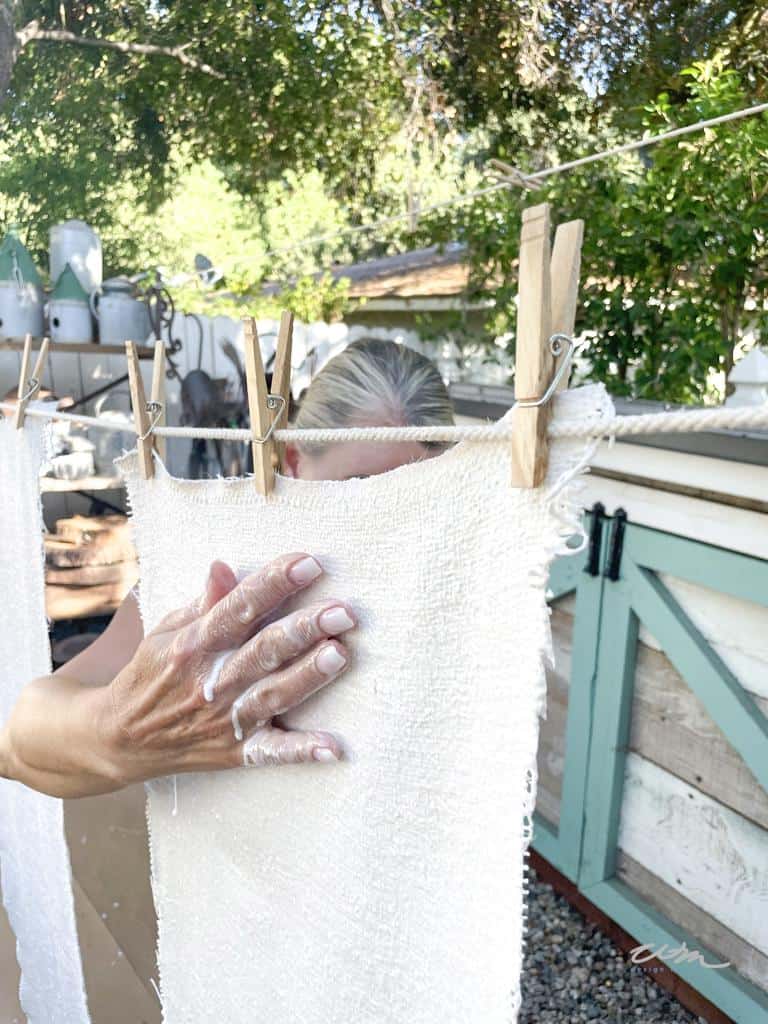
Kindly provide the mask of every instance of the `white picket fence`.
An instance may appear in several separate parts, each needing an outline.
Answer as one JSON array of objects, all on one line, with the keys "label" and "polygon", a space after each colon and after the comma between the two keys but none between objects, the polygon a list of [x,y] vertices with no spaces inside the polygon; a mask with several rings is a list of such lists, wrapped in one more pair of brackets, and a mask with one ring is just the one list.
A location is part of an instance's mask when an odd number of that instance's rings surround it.
[{"label": "white picket fence", "polygon": [[[244,366],[242,321],[223,316],[209,317],[180,313],[175,316],[169,331],[165,329],[163,341],[179,340],[182,348],[171,357],[181,378],[199,367],[212,378],[227,381],[223,386],[228,399],[236,400],[240,394],[240,381],[236,367],[221,346],[230,341]],[[438,355],[433,344],[423,343],[415,332],[402,329],[319,322],[308,324],[296,321],[294,327],[292,354],[292,394],[297,400],[322,366],[351,342],[361,337],[385,338],[405,344],[433,357]],[[70,395],[78,399],[126,375],[126,360],[120,355],[55,351],[49,357],[42,384],[60,396]],[[78,406],[78,410],[93,416],[113,409],[130,414],[130,398],[127,381],[122,381],[102,396]],[[90,436],[97,445],[100,472],[110,474],[110,459],[132,444],[130,435],[109,436],[94,430]],[[256,321],[265,368],[269,371],[274,357],[279,320],[267,319]],[[17,383],[20,369],[20,352],[0,351],[0,394],[4,394]],[[168,446],[168,467],[173,474],[184,474],[191,442],[174,438]],[[173,425],[179,424],[181,413],[181,387],[177,377],[166,380],[167,423]],[[151,385],[152,366],[150,360],[143,360],[141,366],[147,394]]]}]

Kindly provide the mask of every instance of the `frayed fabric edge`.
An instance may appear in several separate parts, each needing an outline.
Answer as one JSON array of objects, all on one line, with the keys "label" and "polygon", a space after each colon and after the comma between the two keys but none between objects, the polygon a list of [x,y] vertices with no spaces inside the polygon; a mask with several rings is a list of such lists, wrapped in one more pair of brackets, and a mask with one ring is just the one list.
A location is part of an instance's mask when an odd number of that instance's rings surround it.
[{"label": "frayed fabric edge", "polygon": [[[65,941],[72,939],[74,948],[57,947],[59,961],[66,959],[70,971],[67,1009],[75,1014],[72,1018],[73,1023],[91,1024],[83,968],[80,936],[76,917],[70,853],[65,838],[62,799],[41,793],[28,794],[43,810],[53,808],[56,834],[53,838],[60,843],[61,867],[68,885],[62,897],[63,902]],[[3,890],[2,902],[13,936],[14,951],[19,971],[18,999],[23,1011],[30,1020],[41,1020],[40,996],[29,979],[26,968],[31,959],[29,943],[19,909],[24,907],[24,882],[7,862],[7,840],[0,842],[0,874]],[[55,453],[53,438],[52,422],[30,418],[23,433],[19,431],[19,441],[30,448],[30,465],[36,465],[38,471]],[[35,522],[40,526],[39,545],[36,553],[39,567],[44,575],[45,555],[42,493],[38,488],[34,508]],[[53,667],[49,633],[52,620],[44,612],[46,665],[48,672]],[[6,787],[16,787],[20,784],[5,780]],[[46,838],[49,843],[52,838],[49,834]],[[42,404],[32,401],[31,406]]]},{"label": "frayed fabric edge", "polygon": [[[613,415],[614,406],[603,384],[589,387],[593,395],[577,391],[570,393],[578,407],[581,400],[597,399],[591,410],[590,420],[595,423],[595,434],[587,437],[584,451],[574,459],[575,451],[562,453],[562,467],[553,483],[545,486],[544,509],[547,514],[544,537],[551,537],[554,529],[554,538],[543,545],[544,555],[529,573],[529,582],[539,601],[543,594],[541,627],[543,632],[537,658],[537,692],[534,721],[538,738],[541,719],[545,719],[547,695],[546,666],[554,671],[555,663],[551,626],[551,608],[548,603],[548,581],[551,564],[556,557],[576,555],[584,550],[590,539],[584,527],[581,497],[586,486],[585,478],[602,439],[596,421]],[[521,982],[529,932],[528,905],[531,878],[530,848],[534,833],[534,815],[538,786],[538,741],[531,753],[525,773],[523,796],[521,927],[520,974],[509,994],[510,1003],[507,1024],[517,1024],[522,1002]],[[579,536],[579,546],[572,547],[566,542],[574,536]],[[565,419],[572,418],[566,412]]]}]

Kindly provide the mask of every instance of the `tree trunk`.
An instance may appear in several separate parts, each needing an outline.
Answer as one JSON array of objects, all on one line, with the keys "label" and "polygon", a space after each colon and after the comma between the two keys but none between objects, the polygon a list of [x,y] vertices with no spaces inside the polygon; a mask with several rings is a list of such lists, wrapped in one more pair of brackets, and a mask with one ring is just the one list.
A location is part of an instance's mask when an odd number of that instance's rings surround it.
[{"label": "tree trunk", "polygon": [[4,100],[9,87],[13,69],[18,53],[18,42],[14,28],[12,7],[10,0],[0,0],[0,106]]}]

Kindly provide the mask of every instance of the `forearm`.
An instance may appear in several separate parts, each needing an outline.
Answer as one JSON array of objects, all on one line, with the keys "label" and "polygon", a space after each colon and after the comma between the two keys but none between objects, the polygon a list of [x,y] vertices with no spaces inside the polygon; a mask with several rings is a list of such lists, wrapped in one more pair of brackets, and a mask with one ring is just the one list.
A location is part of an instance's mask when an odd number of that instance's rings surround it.
[{"label": "forearm", "polygon": [[42,792],[59,797],[77,797],[105,792],[119,788],[122,783],[107,737],[106,723],[109,717],[109,688],[88,686],[61,675],[49,675],[34,680],[24,687],[5,726],[0,731],[0,774]]}]

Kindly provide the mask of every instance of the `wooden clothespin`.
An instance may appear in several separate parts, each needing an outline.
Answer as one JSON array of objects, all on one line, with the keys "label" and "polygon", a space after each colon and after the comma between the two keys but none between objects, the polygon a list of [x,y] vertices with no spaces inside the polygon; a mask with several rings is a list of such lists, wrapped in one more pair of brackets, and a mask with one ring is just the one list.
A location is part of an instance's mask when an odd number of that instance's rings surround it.
[{"label": "wooden clothespin", "polygon": [[[283,403],[275,418],[275,430],[284,428],[287,423],[289,410],[291,392],[290,388],[293,327],[294,323],[294,313],[284,310],[281,316],[271,388],[272,395],[282,398]],[[285,444],[276,441],[274,445],[272,464],[277,472],[283,468],[285,453]]]},{"label": "wooden clothespin", "polygon": [[[573,338],[577,308],[582,245],[584,232],[584,220],[575,220],[559,225],[556,231],[551,263],[551,290],[552,318],[551,327],[554,334],[562,334]],[[556,385],[556,391],[567,389],[570,372],[570,365]],[[569,357],[569,353],[564,351],[556,358],[555,373],[559,370],[562,362]]]},{"label": "wooden clothespin", "polygon": [[[150,402],[158,408],[155,426],[162,426],[166,424],[165,369],[166,352],[164,342],[160,339],[155,340],[153,359],[153,370]],[[154,440],[155,449],[164,462],[166,457],[166,438],[155,435]]]},{"label": "wooden clothespin", "polygon": [[255,484],[260,493],[266,496],[270,494],[274,487],[275,474],[272,462],[274,443],[271,438],[273,420],[259,340],[255,320],[249,316],[243,320],[246,373],[246,384],[252,435],[252,446]]},{"label": "wooden clothespin", "polygon": [[[548,204],[541,204],[524,210],[520,250],[517,334],[515,365],[515,401],[522,403],[537,403],[546,393],[563,361],[570,358],[570,350],[553,353],[550,343],[554,333],[572,335],[575,319],[583,222],[575,220],[558,228],[554,253],[550,252],[550,209]],[[515,428],[512,444],[512,486],[530,488],[540,486],[546,475],[548,463],[547,429],[551,415],[552,397],[542,404],[521,404],[515,410]],[[564,367],[563,377],[557,382],[557,390],[568,385]]]},{"label": "wooden clothespin", "polygon": [[28,377],[29,366],[31,355],[32,336],[27,332],[25,339],[21,362],[19,381],[17,391],[17,403],[15,413],[15,429],[20,429],[24,426],[27,406],[32,397],[39,391],[42,375],[49,346],[49,338],[43,338],[31,376]]},{"label": "wooden clothespin", "polygon": [[141,372],[136,344],[131,341],[126,341],[126,352],[129,380],[129,385],[137,435],[137,447],[141,474],[144,479],[151,479],[154,475],[154,467],[152,451],[153,447],[153,438],[151,432],[151,424]]}]

